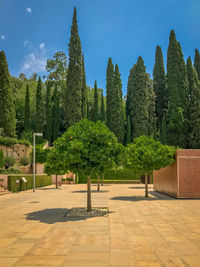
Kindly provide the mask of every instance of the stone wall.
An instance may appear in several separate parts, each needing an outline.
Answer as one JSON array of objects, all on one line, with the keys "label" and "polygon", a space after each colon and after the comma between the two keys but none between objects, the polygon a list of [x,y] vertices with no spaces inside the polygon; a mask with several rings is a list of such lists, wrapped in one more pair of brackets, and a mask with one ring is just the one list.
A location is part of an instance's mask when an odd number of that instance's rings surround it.
[{"label": "stone wall", "polygon": [[8,175],[4,174],[0,174],[0,185],[2,185],[6,190],[8,186]]},{"label": "stone wall", "polygon": [[13,157],[15,159],[16,163],[18,163],[20,162],[22,158],[26,157],[30,157],[31,149],[32,151],[32,146],[28,146],[21,144],[16,144],[12,146],[10,146],[0,145],[0,150],[2,150],[4,155],[4,157],[9,156],[9,157]]}]

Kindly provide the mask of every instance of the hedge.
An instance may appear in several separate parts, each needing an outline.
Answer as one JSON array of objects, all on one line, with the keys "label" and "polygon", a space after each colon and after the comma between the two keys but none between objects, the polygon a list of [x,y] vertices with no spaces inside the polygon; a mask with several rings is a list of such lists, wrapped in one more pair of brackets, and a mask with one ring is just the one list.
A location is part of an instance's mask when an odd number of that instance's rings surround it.
[{"label": "hedge", "polygon": [[[8,190],[14,192],[15,192],[31,189],[33,188],[33,175],[25,175],[22,174],[18,175],[9,175],[8,178]],[[35,184],[36,188],[50,185],[52,184],[52,180],[51,176],[43,175],[36,175],[36,179]],[[22,181],[22,177],[25,177],[27,181],[27,183],[25,183]],[[19,180],[19,184],[16,183],[16,180]]]},{"label": "hedge", "polygon": [[23,144],[27,146],[31,145],[30,144],[29,141],[25,140],[19,140],[15,138],[5,137],[0,136],[0,145],[10,146],[14,146],[16,144]]}]

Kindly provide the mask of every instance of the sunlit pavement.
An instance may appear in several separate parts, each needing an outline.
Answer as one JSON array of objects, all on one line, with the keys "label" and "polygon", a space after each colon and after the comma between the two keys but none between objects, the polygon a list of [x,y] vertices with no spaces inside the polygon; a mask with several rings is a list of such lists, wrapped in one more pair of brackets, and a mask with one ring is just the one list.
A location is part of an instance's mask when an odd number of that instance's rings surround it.
[{"label": "sunlit pavement", "polygon": [[71,207],[86,207],[86,185],[65,185],[60,189],[56,189],[52,186],[38,190],[34,193],[30,191],[0,196],[0,266],[69,266],[94,267],[117,266],[200,266],[200,200],[177,200],[161,194],[154,193],[151,186],[148,200],[144,198],[144,185],[126,184],[122,185],[106,185],[101,188],[102,192],[96,192],[96,185],[92,185],[92,201],[93,207],[108,207],[110,212],[108,217],[76,218],[70,218],[64,217]]}]

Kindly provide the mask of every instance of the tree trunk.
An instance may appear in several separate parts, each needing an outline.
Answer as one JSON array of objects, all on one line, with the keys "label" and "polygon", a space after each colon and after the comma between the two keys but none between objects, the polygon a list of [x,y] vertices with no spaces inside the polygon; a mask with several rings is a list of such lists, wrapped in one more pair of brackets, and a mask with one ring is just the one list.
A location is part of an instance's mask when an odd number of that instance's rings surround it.
[{"label": "tree trunk", "polygon": [[105,185],[104,184],[104,174],[102,177],[102,181],[101,186]]},{"label": "tree trunk", "polygon": [[88,175],[87,180],[87,210],[88,212],[92,210],[91,199],[91,179]]},{"label": "tree trunk", "polygon": [[148,198],[148,175],[149,174],[145,173],[145,197]]},{"label": "tree trunk", "polygon": [[100,191],[100,177],[98,175],[97,187],[97,191]]},{"label": "tree trunk", "polygon": [[58,189],[57,176],[56,174],[56,189]]}]

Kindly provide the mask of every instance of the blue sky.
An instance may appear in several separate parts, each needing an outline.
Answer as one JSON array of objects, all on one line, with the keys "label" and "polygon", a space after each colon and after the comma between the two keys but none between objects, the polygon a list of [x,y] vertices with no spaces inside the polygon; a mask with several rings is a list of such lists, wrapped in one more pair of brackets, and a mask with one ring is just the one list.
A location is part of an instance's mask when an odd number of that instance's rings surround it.
[{"label": "blue sky", "polygon": [[166,58],[169,34],[171,29],[175,30],[177,38],[181,43],[185,59],[189,56],[194,57],[194,48],[200,49],[200,36],[199,32],[200,18],[200,0],[73,0],[4,0],[0,0],[0,50],[4,50],[6,54],[9,66],[10,73],[16,76],[23,71],[28,77],[33,72],[44,73],[44,69],[47,58],[49,58],[57,51],[64,51],[68,56],[68,45],[74,5],[76,5],[77,10],[79,30],[85,61],[87,80],[88,85],[93,86],[96,78],[98,87],[103,88],[105,93],[106,79],[106,69],[108,58],[112,57],[114,65],[116,62],[120,68],[124,94],[126,94],[127,81],[130,69],[137,60],[138,56],[142,56],[148,72],[152,73],[154,62],[155,49],[157,44],[161,45],[163,52],[166,65]]}]

